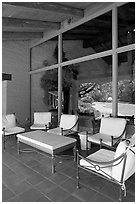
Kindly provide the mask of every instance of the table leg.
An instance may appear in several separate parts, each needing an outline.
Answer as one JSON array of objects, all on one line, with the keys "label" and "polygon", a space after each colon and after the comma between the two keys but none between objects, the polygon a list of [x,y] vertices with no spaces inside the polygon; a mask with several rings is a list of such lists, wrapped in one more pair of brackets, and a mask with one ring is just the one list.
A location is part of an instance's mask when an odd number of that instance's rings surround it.
[{"label": "table leg", "polygon": [[52,154],[52,172],[54,175],[55,171],[55,166],[54,162],[55,158],[54,154]]},{"label": "table leg", "polygon": [[19,155],[20,153],[20,149],[19,140],[17,138],[17,151]]},{"label": "table leg", "polygon": [[74,156],[74,160],[76,163],[76,147],[75,145],[73,149]]}]

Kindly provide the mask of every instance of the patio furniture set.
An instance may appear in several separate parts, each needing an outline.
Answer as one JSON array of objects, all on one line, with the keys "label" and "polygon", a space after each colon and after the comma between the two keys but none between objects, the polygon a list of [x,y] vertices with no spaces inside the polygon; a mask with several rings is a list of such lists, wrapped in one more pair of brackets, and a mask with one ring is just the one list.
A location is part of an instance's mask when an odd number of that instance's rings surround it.
[{"label": "patio furniture set", "polygon": [[[120,196],[119,200],[122,201],[122,191],[126,197],[126,188],[125,183],[128,178],[132,176],[135,172],[135,135],[128,139],[126,137],[126,119],[122,118],[108,118],[102,117],[100,127],[99,133],[94,134],[88,131],[78,132],[78,116],[65,114],[61,115],[59,126],[56,128],[51,128],[51,113],[49,112],[38,113],[34,113],[34,124],[30,127],[30,131],[25,132],[25,129],[17,126],[16,118],[15,114],[6,115],[2,117],[3,135],[4,150],[5,148],[6,139],[13,135],[17,135],[17,149],[18,155],[19,153],[25,151],[20,149],[20,143],[24,143],[30,146],[45,152],[51,155],[52,160],[52,173],[55,173],[55,161],[57,154],[61,153],[68,149],[73,148],[74,152],[74,161],[77,161],[77,188],[80,188],[79,181],[80,178],[79,173],[80,168],[102,177],[120,186]],[[76,135],[80,138],[81,143],[81,147],[87,151],[92,148],[92,144],[96,144],[100,145],[100,150],[85,157],[80,154],[78,149]]]}]

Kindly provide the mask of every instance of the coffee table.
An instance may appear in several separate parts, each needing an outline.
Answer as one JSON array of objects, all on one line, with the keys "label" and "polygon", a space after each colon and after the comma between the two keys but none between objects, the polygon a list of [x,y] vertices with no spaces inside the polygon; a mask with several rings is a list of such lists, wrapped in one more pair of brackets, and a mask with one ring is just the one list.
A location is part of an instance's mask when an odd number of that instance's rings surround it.
[{"label": "coffee table", "polygon": [[21,151],[20,146],[20,142],[21,142],[36,148],[37,149],[41,150],[51,155],[52,161],[52,173],[56,172],[55,171],[55,155],[57,155],[59,153],[63,152],[63,151],[73,147],[74,153],[74,161],[76,161],[76,139],[71,138],[51,133],[46,132],[41,130],[35,130],[37,131],[32,131],[24,133],[17,134],[17,150],[19,155]]}]

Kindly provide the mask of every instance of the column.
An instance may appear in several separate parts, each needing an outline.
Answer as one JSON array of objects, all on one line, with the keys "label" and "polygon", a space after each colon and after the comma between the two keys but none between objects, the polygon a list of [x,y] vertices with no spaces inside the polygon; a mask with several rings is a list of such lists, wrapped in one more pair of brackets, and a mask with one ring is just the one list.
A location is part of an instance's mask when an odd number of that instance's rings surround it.
[{"label": "column", "polygon": [[113,98],[112,103],[112,113],[113,117],[117,117],[118,107],[117,99],[118,93],[118,55],[116,51],[116,50],[118,46],[118,18],[117,7],[115,6],[112,10],[112,47],[113,51],[112,60],[112,100]]}]

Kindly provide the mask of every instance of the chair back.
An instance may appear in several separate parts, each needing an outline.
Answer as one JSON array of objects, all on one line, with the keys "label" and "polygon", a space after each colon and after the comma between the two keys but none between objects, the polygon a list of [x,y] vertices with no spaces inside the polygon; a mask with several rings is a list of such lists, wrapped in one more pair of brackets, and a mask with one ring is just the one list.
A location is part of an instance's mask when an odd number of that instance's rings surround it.
[{"label": "chair back", "polygon": [[[132,149],[128,149],[126,154],[127,158],[126,156],[126,162],[124,165],[124,158],[121,162],[121,159],[120,159],[112,164],[115,165],[112,168],[112,177],[119,181],[119,182],[126,181],[133,173],[134,175],[135,169],[135,147],[130,147]],[[114,159],[118,158],[121,155],[126,151],[127,147],[127,145],[126,140],[121,142],[120,141],[119,145],[118,145],[116,150]],[[122,179],[123,168],[124,170],[123,178]],[[130,145],[129,143],[129,146],[131,145],[133,141],[132,140]]]},{"label": "chair back", "polygon": [[15,114],[9,114],[7,115],[3,115],[2,118],[2,128],[8,129],[9,128],[17,126],[16,125],[16,121]]},{"label": "chair back", "polygon": [[78,130],[78,126],[77,119],[78,121],[78,116],[76,115],[63,114],[62,116],[61,114],[61,118],[59,127],[65,129],[71,129],[71,127],[73,131],[77,131]]},{"label": "chair back", "polygon": [[51,122],[51,112],[34,112],[34,124],[47,124]]},{"label": "chair back", "polygon": [[121,136],[123,133],[123,138],[125,138],[125,130],[124,132],[126,125],[126,119],[116,118],[110,118],[110,117],[108,118],[102,117],[101,122],[100,129],[100,133],[105,134],[112,136],[117,137]]}]

